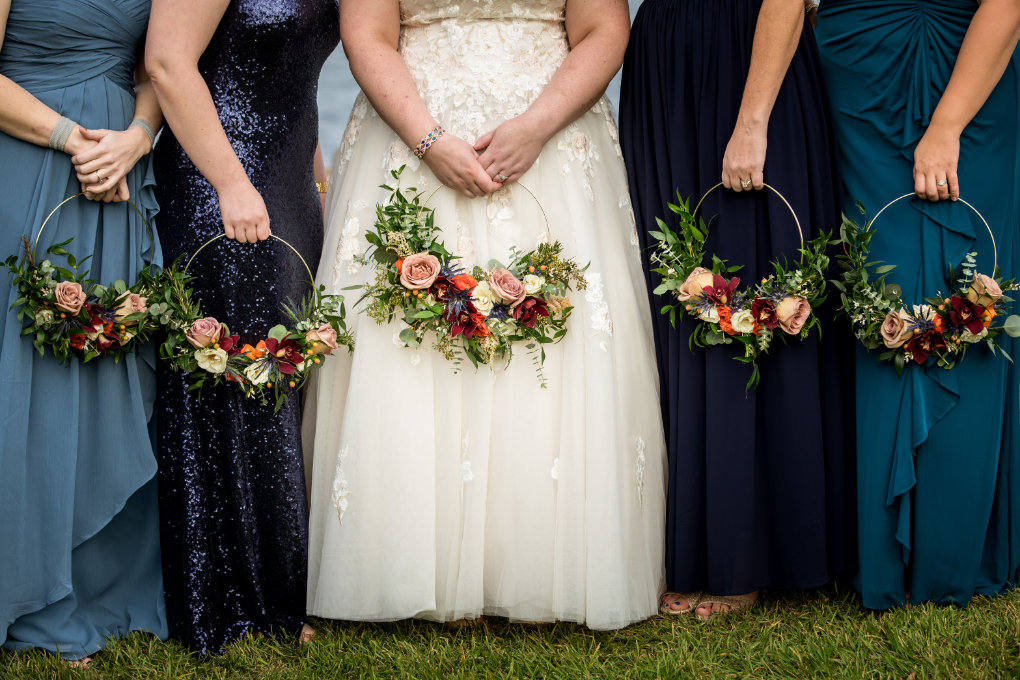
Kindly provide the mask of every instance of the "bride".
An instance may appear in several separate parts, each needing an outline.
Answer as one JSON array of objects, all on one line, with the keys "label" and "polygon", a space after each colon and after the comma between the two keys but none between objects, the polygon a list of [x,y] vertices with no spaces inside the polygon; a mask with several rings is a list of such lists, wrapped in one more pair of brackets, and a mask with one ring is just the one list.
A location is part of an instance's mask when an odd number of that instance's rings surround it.
[{"label": "bride", "polygon": [[[379,621],[417,617],[442,621],[493,615],[528,621],[576,621],[601,630],[622,627],[655,614],[663,582],[664,448],[648,307],[623,163],[609,104],[601,95],[622,60],[629,28],[627,3],[614,0],[341,0],[341,33],[353,74],[362,88],[336,159],[319,282],[335,292],[373,279],[373,266],[361,264],[377,203],[387,201],[390,172],[406,165],[399,182],[429,198],[445,243],[467,266],[507,260],[511,249],[532,250],[545,232],[544,209],[553,239],[563,242],[566,256],[589,265],[586,290],[572,292],[574,309],[564,341],[548,347],[543,390],[527,356],[495,369],[454,368],[426,342],[418,350],[402,346],[399,321],[380,326],[362,314],[353,323],[358,345],[352,356],[336,355],[323,366],[309,394],[304,431],[312,470],[308,613],[328,618]],[[433,141],[420,160],[413,151],[432,131]]]}]

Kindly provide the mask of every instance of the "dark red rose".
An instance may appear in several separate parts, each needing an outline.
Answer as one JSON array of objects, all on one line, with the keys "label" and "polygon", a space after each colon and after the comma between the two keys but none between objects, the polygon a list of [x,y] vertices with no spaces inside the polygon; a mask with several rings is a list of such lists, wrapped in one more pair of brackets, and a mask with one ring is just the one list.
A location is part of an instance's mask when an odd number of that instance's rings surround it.
[{"label": "dark red rose", "polygon": [[952,309],[948,311],[948,318],[953,325],[959,327],[964,327],[973,334],[979,334],[984,329],[983,316],[985,312],[985,308],[970,302],[968,299],[957,296],[951,298]]},{"label": "dark red rose", "polygon": [[270,338],[265,341],[266,351],[276,360],[277,366],[281,373],[288,375],[292,375],[296,369],[296,365],[301,364],[303,361],[299,343],[288,335],[279,341],[274,338]]},{"label": "dark red rose", "polygon": [[706,286],[704,290],[704,296],[716,304],[721,305],[729,305],[732,301],[740,280],[737,276],[728,281],[720,275],[716,274],[714,277],[712,286]]},{"label": "dark red rose", "polygon": [[775,303],[767,299],[758,297],[752,302],[751,311],[754,318],[754,322],[758,325],[773,330],[778,326],[779,322],[776,313]]},{"label": "dark red rose", "polygon": [[945,341],[941,333],[935,330],[928,330],[915,336],[905,344],[905,348],[910,351],[915,362],[919,365],[924,363],[928,357],[935,353],[940,349],[945,349],[946,345]]},{"label": "dark red rose", "polygon": [[514,308],[512,312],[514,318],[528,328],[532,328],[536,325],[538,316],[549,317],[549,312],[545,301],[535,297],[527,296],[521,304]]}]

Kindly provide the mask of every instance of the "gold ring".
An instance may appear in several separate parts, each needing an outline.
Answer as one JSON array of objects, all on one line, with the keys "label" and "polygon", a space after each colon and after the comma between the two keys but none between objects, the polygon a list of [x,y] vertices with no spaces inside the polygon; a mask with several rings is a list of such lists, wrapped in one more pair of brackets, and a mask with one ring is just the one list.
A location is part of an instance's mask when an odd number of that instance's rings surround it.
[{"label": "gold ring", "polygon": [[100,174],[99,171],[96,171],[95,174],[97,181],[97,183],[102,183],[103,181],[103,179]]}]

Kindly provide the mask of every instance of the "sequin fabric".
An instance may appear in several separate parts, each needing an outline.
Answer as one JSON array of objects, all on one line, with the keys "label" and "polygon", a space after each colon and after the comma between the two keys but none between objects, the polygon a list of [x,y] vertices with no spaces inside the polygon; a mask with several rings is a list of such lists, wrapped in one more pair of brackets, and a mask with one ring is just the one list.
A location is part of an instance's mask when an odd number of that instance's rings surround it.
[{"label": "sequin fabric", "polygon": [[[246,632],[298,634],[305,617],[307,558],[307,511],[298,399],[274,415],[272,406],[242,401],[233,389],[205,389],[200,397],[187,393],[187,380],[164,364],[159,367],[158,425],[160,504],[167,611],[172,636],[203,654],[221,653],[225,644]],[[314,272],[322,248],[322,216],[314,183],[313,157],[317,139],[317,82],[322,65],[339,41],[338,0],[239,0],[230,4],[199,65],[233,147],[268,208],[273,232],[297,248]],[[226,323],[246,341],[264,337],[271,326],[284,321],[280,304],[303,297],[310,290],[306,268],[290,250],[276,240],[249,245],[221,239],[203,251],[188,270],[205,313]],[[216,193],[187,157],[170,130],[165,130],[154,155],[161,211],[158,220],[166,261],[191,252],[223,230]]]}]

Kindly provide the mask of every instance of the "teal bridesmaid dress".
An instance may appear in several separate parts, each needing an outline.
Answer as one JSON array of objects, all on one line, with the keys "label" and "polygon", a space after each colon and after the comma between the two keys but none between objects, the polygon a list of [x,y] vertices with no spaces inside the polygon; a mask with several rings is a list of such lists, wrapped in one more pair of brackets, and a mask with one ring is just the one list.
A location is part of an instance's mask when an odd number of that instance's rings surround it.
[{"label": "teal bridesmaid dress", "polygon": [[[95,652],[108,639],[137,629],[166,637],[160,561],[155,476],[156,462],[148,429],[155,395],[154,348],[115,364],[112,360],[62,365],[50,355],[39,357],[9,306],[17,298],[7,271],[0,273],[0,575],[0,642],[8,649],[44,648],[74,659]],[[0,53],[0,73],[16,82],[54,110],[88,128],[125,129],[134,112],[133,71],[146,28],[150,2],[141,0],[13,0]],[[19,251],[22,236],[32,235],[52,208],[80,190],[68,155],[0,134],[0,251],[3,257]],[[74,236],[69,249],[78,256],[93,255],[90,267],[95,280],[133,280],[152,254],[142,221],[126,203],[106,205],[79,198],[65,206],[46,227],[39,250]],[[156,214],[151,168],[145,158],[127,177],[132,199],[150,219]]]},{"label": "teal bridesmaid dress", "polygon": [[[894,369],[859,349],[857,361],[859,572],[856,582],[866,608],[881,609],[927,601],[966,605],[975,594],[998,595],[1015,585],[1020,571],[1020,373],[1016,365],[976,345],[956,368],[947,371],[932,364],[910,367],[898,378]],[[891,199],[912,191],[913,153],[946,86],[977,5],[973,0],[822,0],[817,35],[836,121],[846,214],[860,216],[854,205],[860,199],[871,217]],[[981,211],[992,227],[998,250],[998,263],[1006,279],[1020,276],[1017,236],[1020,195],[1018,109],[1020,58],[1015,53],[998,85],[962,136],[959,169],[961,196]],[[962,203],[933,203],[914,198],[900,201],[881,216],[872,245],[872,258],[898,265],[890,276],[912,304],[946,289],[948,267],[959,268],[967,252],[976,252],[980,271],[991,274],[993,247],[985,226]],[[1020,343],[1002,335],[1001,345],[1020,362]]]}]

